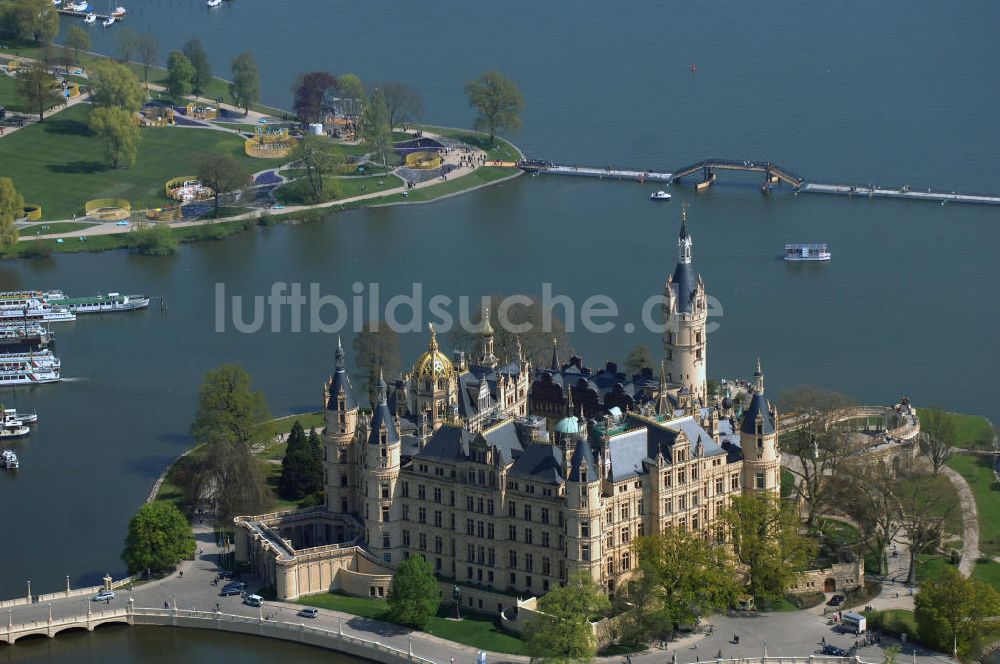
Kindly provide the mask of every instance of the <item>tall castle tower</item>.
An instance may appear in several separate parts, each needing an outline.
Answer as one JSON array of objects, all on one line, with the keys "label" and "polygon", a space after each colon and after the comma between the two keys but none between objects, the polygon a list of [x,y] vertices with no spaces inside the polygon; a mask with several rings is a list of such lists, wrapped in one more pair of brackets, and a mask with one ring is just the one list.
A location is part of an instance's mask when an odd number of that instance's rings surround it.
[{"label": "tall castle tower", "polygon": [[597,470],[589,444],[583,437],[577,439],[576,446],[570,461],[566,487],[566,529],[567,545],[566,554],[568,574],[581,570],[587,570],[594,581],[600,584],[602,567],[601,538],[601,476]]},{"label": "tall castle tower", "polygon": [[707,314],[706,291],[701,277],[695,272],[692,262],[692,238],[686,226],[686,208],[682,213],[682,222],[678,239],[679,257],[674,273],[668,278],[665,289],[664,319],[667,327],[664,334],[665,366],[668,382],[680,388],[680,401],[684,402],[687,392],[693,400],[707,404],[707,382],[706,378],[707,340],[706,328]]},{"label": "tall castle tower", "polygon": [[767,400],[764,393],[764,377],[759,359],[754,377],[754,390],[749,404],[743,415],[740,431],[740,441],[743,454],[742,485],[744,492],[753,491],[769,491],[777,494],[780,489],[780,451],[777,444],[777,432],[776,428],[777,416],[776,410]]},{"label": "tall castle tower", "polygon": [[364,461],[362,471],[364,512],[361,516],[365,525],[365,539],[369,550],[388,564],[401,562],[392,552],[402,545],[400,526],[402,511],[402,501],[398,499],[398,480],[401,462],[401,441],[397,425],[387,402],[386,384],[380,372],[376,401],[368,431],[367,444],[363,444]]},{"label": "tall castle tower", "polygon": [[426,413],[431,430],[436,430],[443,424],[451,419],[453,410],[458,401],[457,373],[451,361],[440,351],[433,326],[428,324],[430,338],[427,351],[419,358],[413,368],[412,391],[414,402],[411,409],[412,413]]},{"label": "tall castle tower", "polygon": [[324,387],[323,393],[325,429],[324,438],[324,477],[326,489],[326,507],[330,512],[357,513],[359,509],[357,502],[358,486],[354,442],[358,421],[359,407],[348,375],[345,368],[345,354],[339,339],[335,357],[335,368]]}]

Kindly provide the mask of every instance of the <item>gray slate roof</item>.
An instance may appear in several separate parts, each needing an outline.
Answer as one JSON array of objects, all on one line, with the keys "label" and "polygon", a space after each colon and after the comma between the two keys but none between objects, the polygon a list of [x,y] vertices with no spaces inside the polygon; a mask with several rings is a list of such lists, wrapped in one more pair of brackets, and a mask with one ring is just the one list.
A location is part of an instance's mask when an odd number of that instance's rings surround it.
[{"label": "gray slate roof", "polygon": [[543,443],[531,443],[520,453],[508,472],[508,477],[516,477],[547,484],[559,485],[565,481],[562,475],[562,452],[558,447]]}]

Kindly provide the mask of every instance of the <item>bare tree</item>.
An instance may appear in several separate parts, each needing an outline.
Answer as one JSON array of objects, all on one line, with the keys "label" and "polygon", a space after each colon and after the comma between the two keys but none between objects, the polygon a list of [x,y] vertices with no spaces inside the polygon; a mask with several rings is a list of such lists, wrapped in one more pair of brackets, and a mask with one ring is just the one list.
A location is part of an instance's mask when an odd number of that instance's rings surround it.
[{"label": "bare tree", "polygon": [[945,522],[955,507],[954,495],[944,490],[944,485],[933,480],[933,476],[913,473],[902,477],[895,483],[894,494],[899,503],[900,517],[900,526],[909,543],[909,567],[907,583],[911,585],[915,583],[918,562],[921,555],[935,552],[940,548]]},{"label": "bare tree", "polygon": [[920,415],[921,431],[918,442],[921,451],[931,462],[935,476],[951,456],[952,446],[956,436],[954,421],[950,414],[943,410],[935,408],[921,409]]},{"label": "bare tree", "polygon": [[900,531],[902,518],[900,502],[893,491],[894,479],[892,469],[880,461],[874,462],[861,458],[854,458],[845,465],[843,475],[851,480],[841,485],[838,494],[838,503],[858,525],[862,536],[869,545],[871,552],[878,556],[879,562],[878,574],[885,574],[889,571],[886,557],[886,548]]},{"label": "bare tree", "polygon": [[393,81],[389,81],[377,85],[383,92],[388,110],[390,128],[394,128],[404,123],[420,120],[423,112],[423,104],[420,95],[404,83]]},{"label": "bare tree", "polygon": [[947,441],[939,438],[929,433],[922,431],[918,438],[919,450],[930,460],[934,475],[937,475],[940,469],[949,459],[952,453],[952,447]]}]

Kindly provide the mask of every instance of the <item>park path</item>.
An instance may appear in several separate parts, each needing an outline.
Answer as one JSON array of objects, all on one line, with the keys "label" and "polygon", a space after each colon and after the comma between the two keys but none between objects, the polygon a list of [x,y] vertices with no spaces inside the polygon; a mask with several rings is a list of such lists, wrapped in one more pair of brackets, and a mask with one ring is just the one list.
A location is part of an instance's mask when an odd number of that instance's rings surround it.
[{"label": "park path", "polygon": [[962,513],[963,527],[963,544],[961,552],[961,559],[958,569],[965,576],[970,576],[981,553],[979,547],[980,533],[977,507],[974,495],[966,479],[959,473],[946,465],[941,467],[941,471],[951,483],[957,492]]}]

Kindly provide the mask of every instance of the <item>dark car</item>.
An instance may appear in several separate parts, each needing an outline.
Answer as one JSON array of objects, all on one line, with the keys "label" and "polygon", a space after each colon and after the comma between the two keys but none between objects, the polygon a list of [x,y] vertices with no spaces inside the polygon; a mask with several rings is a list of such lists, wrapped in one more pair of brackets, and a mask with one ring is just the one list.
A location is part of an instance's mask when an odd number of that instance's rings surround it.
[{"label": "dark car", "polygon": [[234,574],[232,571],[226,570],[220,570],[217,576],[221,579],[229,579],[233,578]]},{"label": "dark car", "polygon": [[246,584],[242,582],[234,582],[225,585],[220,592],[220,596],[228,596],[241,595],[246,588]]},{"label": "dark car", "polygon": [[825,655],[840,657],[844,657],[848,656],[848,652],[841,648],[828,644],[823,647],[822,652]]},{"label": "dark car", "polygon": [[845,600],[845,596],[838,594],[832,597],[827,603],[828,606],[836,607],[841,605]]}]

